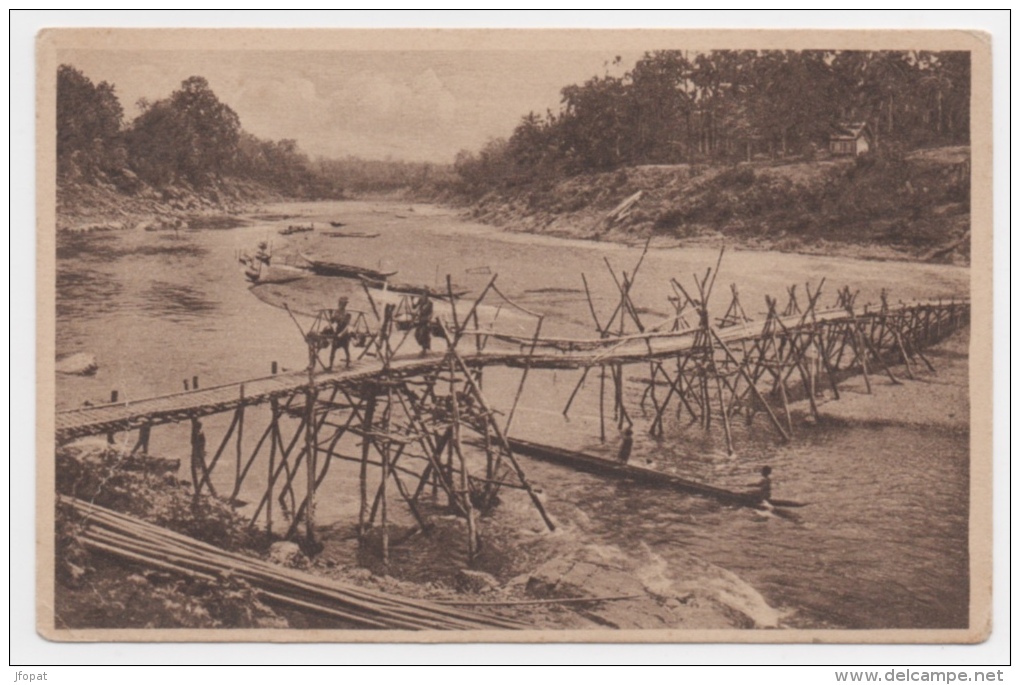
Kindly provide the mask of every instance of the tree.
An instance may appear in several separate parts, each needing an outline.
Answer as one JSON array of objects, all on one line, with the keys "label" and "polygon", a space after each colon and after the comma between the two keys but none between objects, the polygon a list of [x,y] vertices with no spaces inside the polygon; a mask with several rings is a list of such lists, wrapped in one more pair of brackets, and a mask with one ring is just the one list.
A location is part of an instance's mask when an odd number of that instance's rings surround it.
[{"label": "tree", "polygon": [[689,154],[687,143],[690,139],[692,115],[694,105],[690,80],[692,65],[688,60],[684,51],[668,50],[645,54],[629,74],[631,98],[633,105],[632,119],[638,125],[633,138],[632,154],[637,159],[661,162],[672,162],[681,160]]},{"label": "tree", "polygon": [[241,128],[238,116],[230,107],[220,101],[210,88],[205,78],[195,75],[181,83],[181,87],[168,98],[148,105],[133,123],[128,139],[132,158],[140,174],[147,179],[159,185],[181,179],[198,186],[206,185],[212,177],[227,173],[232,167],[239,150]]},{"label": "tree", "polygon": [[[773,154],[799,153],[825,143],[836,124],[866,120],[875,135],[909,145],[966,141],[969,124],[970,74],[969,53],[961,52],[721,50],[692,54],[679,50],[649,51],[622,78],[605,74],[562,89],[561,111],[541,117],[531,112],[520,121],[506,145],[510,163],[501,168],[498,185],[538,178],[548,174],[606,170],[628,164],[669,163],[699,159],[750,159],[755,146],[764,143]],[[457,168],[466,169],[482,163],[482,158],[463,154]],[[493,170],[491,153],[483,166]]]},{"label": "tree", "polygon": [[116,167],[119,160],[120,133],[123,116],[123,110],[112,85],[104,81],[96,85],[80,71],[68,65],[60,65],[57,74],[56,108],[58,173],[64,174],[76,171],[89,175]]}]

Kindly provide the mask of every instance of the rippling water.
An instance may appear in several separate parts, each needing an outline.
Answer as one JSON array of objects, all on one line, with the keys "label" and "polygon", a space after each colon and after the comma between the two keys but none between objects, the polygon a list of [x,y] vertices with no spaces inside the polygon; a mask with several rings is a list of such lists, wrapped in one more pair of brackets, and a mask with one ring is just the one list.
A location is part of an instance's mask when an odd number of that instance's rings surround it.
[{"label": "rippling water", "polygon": [[[668,561],[686,550],[741,575],[773,605],[790,611],[790,625],[864,628],[965,627],[968,607],[968,436],[947,431],[901,427],[800,429],[792,445],[778,446],[762,420],[748,430],[737,427],[737,454],[727,455],[718,430],[707,434],[673,418],[660,442],[639,433],[634,456],[662,470],[737,488],[752,482],[761,463],[773,465],[776,496],[811,502],[791,518],[768,516],[699,498],[607,479],[525,459],[529,478],[542,486],[554,513],[582,540],[630,549],[643,544]],[[591,319],[579,274],[586,273],[600,316],[606,318],[616,302],[603,259],[608,257],[617,272],[632,270],[640,249],[507,234],[462,223],[433,208],[360,203],[282,205],[276,212],[323,221],[342,216],[350,229],[382,233],[378,240],[339,239],[328,243],[301,235],[285,241],[274,232],[287,218],[228,230],[185,231],[179,235],[138,232],[62,237],[58,240],[57,353],[94,352],[101,367],[95,377],[59,377],[58,408],[104,399],[115,388],[127,399],[172,392],[197,374],[203,386],[266,374],[273,360],[285,368],[302,368],[305,354],[300,336],[286,312],[266,305],[248,291],[234,254],[267,237],[280,252],[313,249],[365,266],[400,269],[399,280],[435,284],[439,275],[451,273],[456,283],[479,289],[497,272],[499,288],[519,305],[547,315],[543,331],[551,335],[591,336]],[[773,254],[774,267],[763,273],[759,254],[732,252],[724,261],[719,283],[738,282],[745,310],[760,318],[762,293],[783,294],[790,280],[817,282],[838,275],[862,290],[861,301],[876,300],[880,288],[892,285],[893,299],[967,294],[966,269]],[[580,374],[538,371],[530,377],[514,432],[522,437],[599,454],[613,454],[618,438],[612,428],[606,445],[598,442],[597,379],[589,379],[566,420],[560,413]],[[716,261],[713,249],[651,250],[633,291],[645,318],[653,322],[671,310],[661,289],[671,276],[686,282]],[[323,306],[340,294],[359,296],[348,281],[311,279],[292,289],[306,299],[321,297]],[[494,405],[508,407],[520,372],[487,370],[485,390]],[[343,507],[326,502],[319,513],[324,525],[346,514]],[[185,434],[176,445],[156,433],[153,442],[169,451],[185,448]],[[533,323],[526,317],[504,321],[530,335]],[[634,391],[626,398],[633,414],[640,417],[640,392]],[[216,435],[218,419],[209,419],[208,435]],[[631,378],[647,373],[627,370]]]}]

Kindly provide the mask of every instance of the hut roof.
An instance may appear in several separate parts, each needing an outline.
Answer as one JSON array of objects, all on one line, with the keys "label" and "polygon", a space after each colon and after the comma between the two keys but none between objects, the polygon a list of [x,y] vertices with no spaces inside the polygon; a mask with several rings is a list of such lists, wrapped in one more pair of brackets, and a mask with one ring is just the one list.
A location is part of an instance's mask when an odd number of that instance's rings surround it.
[{"label": "hut roof", "polygon": [[834,132],[830,134],[830,140],[855,140],[864,135],[870,135],[870,131],[867,122],[853,122],[851,123],[843,123],[839,124]]}]

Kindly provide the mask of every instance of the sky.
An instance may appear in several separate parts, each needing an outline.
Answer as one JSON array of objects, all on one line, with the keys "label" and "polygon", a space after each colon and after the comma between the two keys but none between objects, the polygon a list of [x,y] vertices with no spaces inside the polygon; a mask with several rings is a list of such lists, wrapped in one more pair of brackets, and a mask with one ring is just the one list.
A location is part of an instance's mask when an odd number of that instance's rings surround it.
[{"label": "sky", "polygon": [[[248,51],[66,50],[57,55],[60,62],[76,67],[94,82],[107,81],[114,85],[128,120],[136,116],[138,99],[156,100],[167,96],[189,76],[203,75],[219,98],[236,111],[245,130],[263,139],[295,139],[302,150],[313,157],[359,156],[370,159],[451,162],[459,150],[477,150],[493,137],[508,137],[521,118],[531,111],[559,110],[561,88],[608,72],[618,76],[633,66],[641,53],[575,50],[567,51]],[[618,54],[624,59],[619,66],[610,64]]]}]

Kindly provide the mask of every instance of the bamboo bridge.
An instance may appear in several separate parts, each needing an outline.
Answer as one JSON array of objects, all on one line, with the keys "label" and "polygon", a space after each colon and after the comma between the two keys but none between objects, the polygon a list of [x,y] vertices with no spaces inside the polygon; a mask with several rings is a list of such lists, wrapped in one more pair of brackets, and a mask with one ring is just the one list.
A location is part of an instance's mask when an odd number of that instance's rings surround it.
[{"label": "bamboo bridge", "polygon": [[[252,524],[293,537],[300,531],[314,541],[316,493],[334,460],[359,464],[359,536],[378,526],[384,563],[389,555],[389,500],[403,501],[421,531],[430,529],[428,499],[467,521],[469,559],[477,552],[479,516],[495,507],[502,487],[523,490],[548,528],[555,526],[512,449],[510,433],[530,370],[576,370],[580,375],[562,411],[566,417],[590,373],[598,374],[599,436],[605,441],[608,425],[640,427],[659,437],[672,413],[706,429],[720,425],[731,453],[734,439],[732,422],[741,415],[750,427],[759,415],[780,440],[790,440],[794,430],[790,404],[803,397],[817,417],[817,394],[839,395],[839,381],[861,373],[869,391],[876,375],[901,384],[920,364],[935,371],[923,351],[969,323],[970,303],[966,299],[891,303],[884,291],[879,304],[860,306],[849,287],[841,288],[832,306],[820,307],[824,282],[806,288],[806,304],[798,302],[796,287],[788,288],[785,308],[766,296],[767,316],[757,323],[745,314],[736,286],[731,286],[729,306],[721,317],[710,316],[709,303],[719,265],[694,278],[692,287],[671,279],[668,294],[674,314],[655,325],[646,325],[630,295],[645,252],[633,269],[618,273],[606,262],[620,297],[611,314],[600,317],[582,276],[597,335],[589,338],[542,337],[543,318],[502,295],[493,277],[469,307],[459,309],[448,277],[450,310],[430,322],[442,351],[420,355],[407,340],[413,329],[407,304],[378,307],[366,287],[375,323],[359,318],[355,360],[331,369],[321,358],[333,310],[322,309],[303,333],[308,347],[308,368],[162,396],[58,411],[55,436],[58,445],[87,436],[138,433],[133,452],[148,453],[150,431],[157,426],[191,422],[191,484],[194,498],[206,493],[236,501],[249,474],[258,468],[265,476],[260,498],[246,511]],[[478,306],[490,293],[535,318],[534,334],[524,337],[479,324]],[[511,408],[504,414],[492,410],[481,388],[484,369],[496,366],[522,369]],[[208,451],[203,417],[229,414],[229,426]],[[217,468],[233,471],[230,492],[218,492],[211,476]],[[635,416],[624,387],[639,382],[642,416]],[[254,449],[243,442],[246,412],[250,422],[260,420]],[[648,374],[635,380],[623,371],[636,366]]]}]

